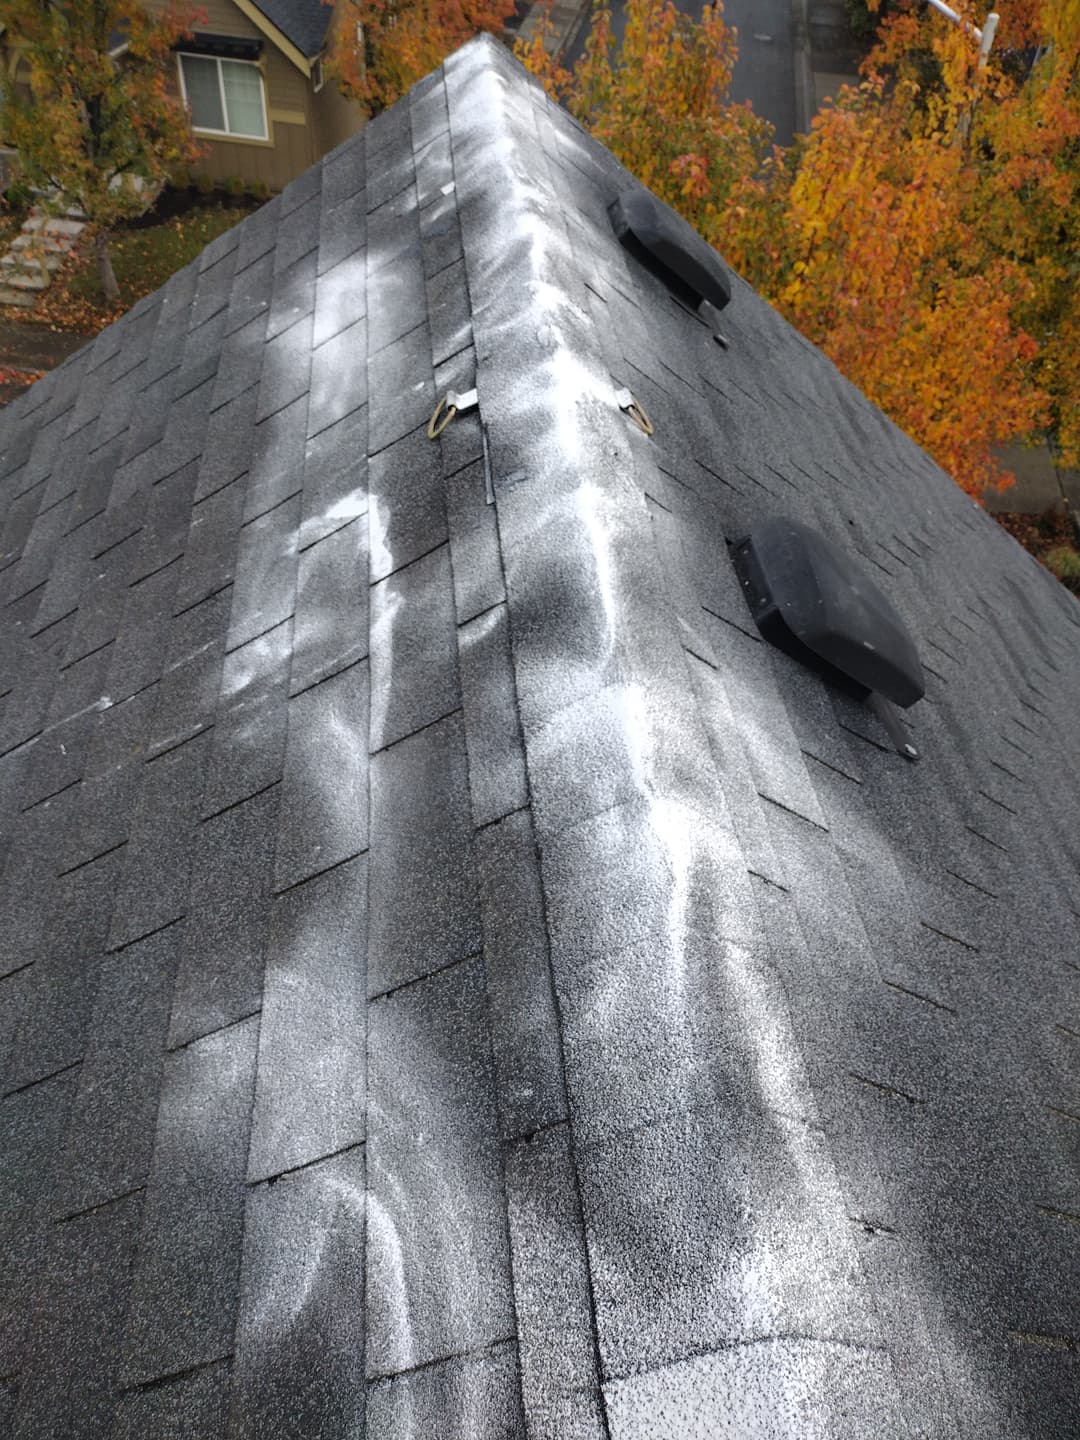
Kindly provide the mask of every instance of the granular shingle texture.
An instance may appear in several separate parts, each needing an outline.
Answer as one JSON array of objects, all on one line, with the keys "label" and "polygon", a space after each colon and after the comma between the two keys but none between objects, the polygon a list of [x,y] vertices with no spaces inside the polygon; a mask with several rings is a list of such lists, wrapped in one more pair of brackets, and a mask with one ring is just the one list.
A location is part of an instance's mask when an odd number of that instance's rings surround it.
[{"label": "granular shingle texture", "polygon": [[310,58],[318,55],[324,45],[331,12],[320,0],[259,0],[257,7],[296,47],[304,56]]},{"label": "granular shingle texture", "polygon": [[[349,1440],[442,1435],[478,1439],[1072,1440],[1080,1431],[1080,607],[736,276],[723,323],[728,347],[614,239],[606,208],[633,180],[486,37],[477,41],[0,414],[0,1432],[20,1440]],[[879,584],[911,626],[929,690],[904,719],[923,759],[905,762],[880,719],[759,639],[727,547],[777,513],[815,526]],[[480,407],[427,438],[436,398],[477,385]],[[617,405],[626,386],[655,422],[648,439]]]}]

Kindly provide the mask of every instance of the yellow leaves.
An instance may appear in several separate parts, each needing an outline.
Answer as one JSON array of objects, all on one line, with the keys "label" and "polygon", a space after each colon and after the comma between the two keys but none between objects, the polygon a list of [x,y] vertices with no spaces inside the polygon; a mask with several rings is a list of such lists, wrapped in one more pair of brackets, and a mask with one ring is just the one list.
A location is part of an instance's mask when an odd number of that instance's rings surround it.
[{"label": "yellow leaves", "polygon": [[538,56],[533,61],[545,84],[647,185],[680,210],[706,235],[718,232],[726,205],[750,194],[767,158],[770,130],[748,107],[731,105],[725,98],[735,59],[734,39],[716,5],[697,23],[680,12],[671,0],[628,0],[623,37],[617,45],[612,38],[610,14],[602,7],[597,10],[586,51],[570,84],[562,84]]},{"label": "yellow leaves", "polygon": [[[1047,421],[1047,400],[1033,363],[1039,349],[1018,318],[1031,288],[1007,257],[995,258],[983,211],[992,210],[976,164],[954,138],[968,96],[968,66],[943,43],[938,53],[949,61],[941,94],[921,98],[915,85],[869,83],[848,92],[819,117],[803,146],[783,198],[788,223],[786,262],[756,271],[750,256],[749,277],[876,402],[928,449],[973,494],[991,473],[990,446],[1030,432]],[[981,405],[982,387],[996,398],[993,406]]]},{"label": "yellow leaves", "polygon": [[[134,173],[150,182],[162,178],[170,166],[197,153],[182,105],[164,86],[162,68],[173,42],[191,25],[191,14],[174,9],[162,17],[149,14],[138,0],[70,0],[42,7],[33,0],[4,0],[4,20],[20,37],[29,66],[31,96],[27,100],[12,90],[4,96],[2,126],[19,151],[24,172],[31,183],[58,184],[96,220],[105,224],[142,209],[144,201],[126,181]],[[129,37],[124,63],[118,66],[108,54],[109,37],[120,29]]]},{"label": "yellow leaves", "polygon": [[[485,31],[499,36],[514,8],[513,0],[343,0],[349,11],[347,21],[334,28],[328,67],[344,92],[374,114],[392,105],[404,93],[474,35]],[[565,74],[548,61],[541,43],[525,50],[536,73],[555,82],[557,76]]]},{"label": "yellow leaves", "polygon": [[[574,77],[556,78],[549,60],[534,48],[528,61],[579,118],[644,182],[687,217],[743,274],[973,494],[995,474],[990,447],[1050,425],[1058,444],[1080,452],[1080,96],[1056,53],[1030,85],[1016,90],[991,71],[987,88],[978,90],[974,45],[962,29],[909,11],[889,18],[862,85],[845,88],[790,151],[770,150],[768,129],[747,109],[725,99],[736,49],[717,7],[697,26],[666,0],[628,0],[624,38],[614,43],[608,11],[599,9],[587,52]],[[1080,48],[1080,0],[1068,0],[1056,21],[1071,23]],[[933,63],[924,73],[915,67],[919,55]],[[1046,11],[1052,0],[1021,0]]]}]

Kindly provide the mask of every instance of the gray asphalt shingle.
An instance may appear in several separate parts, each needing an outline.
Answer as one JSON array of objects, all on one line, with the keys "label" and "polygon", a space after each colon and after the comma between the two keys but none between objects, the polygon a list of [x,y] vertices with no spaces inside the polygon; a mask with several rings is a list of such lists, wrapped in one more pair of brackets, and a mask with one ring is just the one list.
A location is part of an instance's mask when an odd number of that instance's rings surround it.
[{"label": "gray asphalt shingle", "polygon": [[[606,207],[632,180],[489,39],[480,38],[0,415],[0,1429],[30,1438],[460,1436],[589,1440],[786,1434],[833,1440],[1071,1440],[1080,1418],[1074,1372],[1080,1323],[1080,1077],[1077,604],[736,276],[725,348],[615,241]],[[760,640],[727,545],[778,512],[817,527],[883,588],[908,622],[928,671],[928,697],[903,716],[923,759],[904,762],[877,716]],[[428,439],[436,399],[476,384],[480,407]],[[653,416],[648,439],[617,408],[625,384]]]}]

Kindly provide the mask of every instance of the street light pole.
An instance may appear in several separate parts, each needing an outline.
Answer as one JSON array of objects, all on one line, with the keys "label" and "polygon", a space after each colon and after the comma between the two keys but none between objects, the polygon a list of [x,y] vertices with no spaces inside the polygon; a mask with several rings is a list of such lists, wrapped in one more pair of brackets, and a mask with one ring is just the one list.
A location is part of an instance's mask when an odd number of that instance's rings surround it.
[{"label": "street light pole", "polygon": [[985,68],[1000,18],[996,11],[989,13],[981,29],[965,19],[941,0],[927,0],[927,3],[940,13],[969,32],[979,43],[979,69]]},{"label": "street light pole", "polygon": [[[979,45],[977,68],[979,76],[985,70],[1000,18],[997,12],[989,12],[981,29],[964,18],[941,0],[926,0],[929,5],[954,23],[959,25],[976,39]],[[957,131],[957,140],[965,141],[969,131],[975,102],[972,102],[971,112],[964,115],[960,120]]]},{"label": "street light pole", "polygon": [[1000,17],[997,12],[990,12],[987,16],[980,34],[976,32],[980,41],[978,67],[980,71],[985,69],[995,36]]}]

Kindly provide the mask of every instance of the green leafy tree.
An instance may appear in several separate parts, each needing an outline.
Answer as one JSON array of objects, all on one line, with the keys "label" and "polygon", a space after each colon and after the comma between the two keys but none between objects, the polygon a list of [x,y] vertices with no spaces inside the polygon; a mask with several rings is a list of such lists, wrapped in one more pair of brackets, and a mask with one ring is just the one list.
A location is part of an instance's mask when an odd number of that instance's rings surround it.
[{"label": "green leafy tree", "polygon": [[[150,197],[174,168],[199,157],[182,101],[169,85],[171,47],[195,23],[196,15],[171,9],[155,16],[138,0],[0,0],[0,18],[29,65],[29,94],[8,87],[0,103],[0,131],[19,154],[25,178],[34,186],[59,192],[67,202],[77,204],[96,228],[96,253],[100,283],[107,300],[117,300],[118,289],[108,250],[108,231],[118,220],[142,213]],[[123,45],[122,55],[109,54]]]}]

